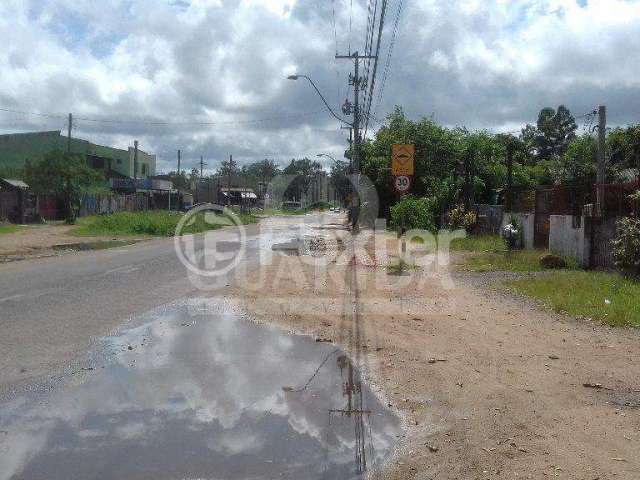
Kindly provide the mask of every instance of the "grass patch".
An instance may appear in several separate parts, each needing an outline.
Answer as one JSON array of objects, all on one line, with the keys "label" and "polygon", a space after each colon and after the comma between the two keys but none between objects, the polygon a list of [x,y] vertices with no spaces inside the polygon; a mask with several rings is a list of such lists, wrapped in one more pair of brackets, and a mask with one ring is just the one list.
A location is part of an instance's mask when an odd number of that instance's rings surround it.
[{"label": "grass patch", "polygon": [[[86,217],[79,220],[79,227],[73,230],[73,234],[83,236],[110,235],[143,236],[174,236],[177,224],[183,217],[183,213],[164,211],[149,211],[145,212],[120,212],[110,215]],[[215,221],[211,221],[211,217],[205,217],[205,212],[198,213],[192,222],[186,225],[182,232],[184,234],[198,233],[233,225],[231,221],[222,215],[216,216]],[[258,219],[250,214],[236,214],[243,224],[255,223]]]},{"label": "grass patch", "polygon": [[7,225],[0,225],[0,234],[4,234],[13,233],[17,231],[18,230],[18,226],[13,224],[9,224]]},{"label": "grass patch", "polygon": [[502,252],[506,251],[506,246],[504,241],[499,235],[481,235],[479,236],[469,236],[465,238],[454,239],[451,243],[450,247],[450,251],[479,252]]},{"label": "grass patch", "polygon": [[582,317],[591,318],[613,326],[640,326],[640,308],[638,302],[640,295],[640,283],[625,278],[617,274],[601,272],[565,271],[563,272],[554,272],[539,278],[522,279],[505,282],[506,287],[518,293],[530,296],[541,301],[557,312]]},{"label": "grass patch", "polygon": [[[464,258],[463,270],[478,272],[494,272],[499,271],[522,272],[537,272],[545,270],[539,263],[540,257],[549,252],[542,250],[515,250],[509,253],[503,239],[496,235],[484,235],[480,236],[470,236],[466,238],[456,239],[451,242],[450,250],[454,252],[469,252]],[[565,257],[568,269],[578,269],[577,261]]]},{"label": "grass patch", "polygon": [[508,255],[507,251],[499,253],[479,253],[466,257],[463,269],[475,272],[493,272],[500,271],[523,272],[537,272],[546,270],[540,266],[539,258],[547,252],[541,250],[517,250]]}]

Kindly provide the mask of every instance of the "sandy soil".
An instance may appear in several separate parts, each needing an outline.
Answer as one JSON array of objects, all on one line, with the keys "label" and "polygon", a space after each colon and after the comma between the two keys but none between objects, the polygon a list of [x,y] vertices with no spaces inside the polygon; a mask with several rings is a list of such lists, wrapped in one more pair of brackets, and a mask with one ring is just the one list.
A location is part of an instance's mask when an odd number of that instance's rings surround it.
[{"label": "sandy soil", "polygon": [[[384,266],[390,260],[378,257],[376,267],[364,258],[351,265],[349,246],[325,268],[312,263],[314,258],[276,254],[271,263],[237,281],[228,294],[245,301],[245,307],[257,320],[276,324],[285,329],[331,341],[348,350],[360,364],[364,373],[404,420],[408,434],[399,441],[398,452],[384,470],[384,479],[505,479],[509,478],[640,479],[640,338],[637,331],[605,327],[547,313],[526,300],[515,298],[479,285],[471,276],[456,276],[444,262],[432,269],[412,270],[410,276],[390,276]],[[603,385],[602,389],[584,387],[586,383]]]},{"label": "sandy soil", "polygon": [[54,245],[72,244],[89,241],[93,242],[107,240],[112,240],[111,236],[82,237],[74,236],[71,231],[78,227],[71,225],[26,225],[20,227],[16,232],[3,234],[0,235],[0,261],[15,260],[60,254],[60,252],[56,253],[53,249]]}]

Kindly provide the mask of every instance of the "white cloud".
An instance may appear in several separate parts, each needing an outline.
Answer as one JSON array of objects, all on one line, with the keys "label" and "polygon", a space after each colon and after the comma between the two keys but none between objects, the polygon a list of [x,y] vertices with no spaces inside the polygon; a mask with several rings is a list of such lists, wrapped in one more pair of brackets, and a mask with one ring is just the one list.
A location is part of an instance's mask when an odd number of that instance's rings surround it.
[{"label": "white cloud", "polygon": [[[270,157],[283,162],[294,156],[313,155],[321,151],[340,157],[346,146],[345,133],[340,131],[308,84],[288,82],[285,77],[295,72],[311,75],[334,107],[344,100],[349,62],[334,60],[335,46],[331,1],[301,0],[184,1],[120,0],[97,2],[71,0],[19,1],[5,0],[0,5],[0,35],[7,40],[0,53],[3,81],[0,85],[0,108],[63,114],[72,110],[77,116],[180,122],[168,127],[78,121],[76,133],[85,138],[126,147],[136,138],[160,156],[160,167],[168,167],[178,147],[183,150],[187,168],[203,154],[213,167],[230,153],[241,161]],[[579,115],[599,103],[608,104],[612,122],[623,123],[639,120],[634,116],[639,109],[640,55],[640,2],[619,0],[589,0],[583,7],[573,0],[474,1],[416,0],[405,4],[379,117],[401,103],[412,116],[435,114],[444,123],[493,128],[533,121],[540,107],[565,103]],[[355,0],[352,18],[347,3],[335,1],[338,50],[362,50],[367,12],[364,0]],[[6,131],[64,128],[64,119],[47,119],[0,113],[0,128]],[[385,56],[399,0],[390,0],[383,45]],[[218,125],[198,126],[192,122],[214,122]]]}]

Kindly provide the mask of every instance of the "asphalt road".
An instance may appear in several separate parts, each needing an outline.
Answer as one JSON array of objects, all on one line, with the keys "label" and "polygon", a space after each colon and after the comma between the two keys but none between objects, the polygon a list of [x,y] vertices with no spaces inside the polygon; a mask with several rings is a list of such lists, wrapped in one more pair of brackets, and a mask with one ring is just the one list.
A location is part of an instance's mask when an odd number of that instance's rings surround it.
[{"label": "asphalt road", "polygon": [[[0,265],[0,380],[0,399],[36,388],[45,388],[60,375],[77,369],[84,360],[93,340],[109,334],[137,315],[176,300],[191,297],[213,295],[195,287],[188,277],[188,272],[175,253],[173,239],[155,239],[127,247],[100,251],[80,252],[54,257],[21,261]],[[258,262],[259,225],[247,226],[246,249],[242,261],[246,267]],[[291,226],[281,221],[271,229],[270,237],[279,236],[285,238],[292,233]],[[235,232],[230,228],[208,233],[217,241],[236,240]],[[224,285],[225,277],[219,278]]]}]

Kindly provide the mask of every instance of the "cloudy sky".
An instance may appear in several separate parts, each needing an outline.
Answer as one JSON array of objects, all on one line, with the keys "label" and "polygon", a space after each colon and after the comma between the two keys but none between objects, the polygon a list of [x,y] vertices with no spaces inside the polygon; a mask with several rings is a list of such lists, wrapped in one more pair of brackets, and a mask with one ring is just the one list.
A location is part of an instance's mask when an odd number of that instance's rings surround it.
[{"label": "cloudy sky", "polygon": [[[286,76],[295,72],[311,75],[336,111],[346,96],[350,62],[335,60],[336,43],[340,53],[364,47],[368,0],[6,0],[0,1],[0,34],[5,43],[0,50],[0,109],[41,114],[45,116],[0,111],[0,132],[66,129],[66,114],[73,111],[75,135],[94,142],[127,148],[137,138],[143,149],[157,154],[159,169],[175,168],[176,149],[183,149],[184,167],[191,168],[202,154],[213,170],[230,154],[242,163],[267,157],[283,163],[291,158],[326,153],[341,157],[346,136],[307,83],[288,81]],[[540,108],[565,103],[576,116],[592,111],[597,104],[607,104],[610,124],[623,125],[640,122],[640,0],[389,0],[378,80],[380,86],[398,9],[402,5],[389,72],[376,117],[382,118],[398,103],[412,117],[431,116],[443,124],[508,131],[535,120]]]}]

